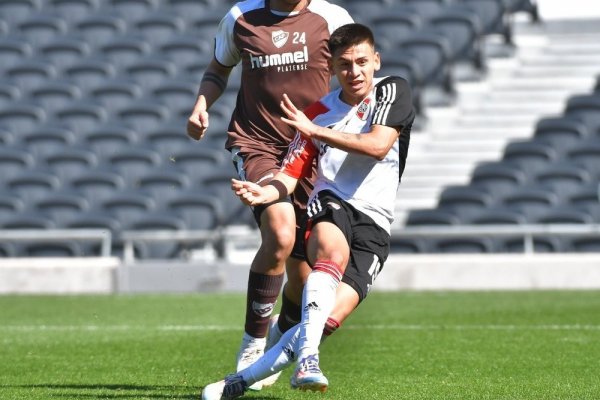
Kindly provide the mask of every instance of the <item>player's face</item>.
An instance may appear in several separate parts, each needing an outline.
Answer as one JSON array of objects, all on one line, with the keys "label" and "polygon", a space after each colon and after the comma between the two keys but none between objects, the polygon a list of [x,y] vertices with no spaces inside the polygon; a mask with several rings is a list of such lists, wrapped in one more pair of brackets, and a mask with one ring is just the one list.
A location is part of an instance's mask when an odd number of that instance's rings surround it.
[{"label": "player's face", "polygon": [[380,66],[380,56],[368,42],[362,42],[362,43],[343,49],[337,51],[330,61],[330,68],[337,78],[342,89],[342,100],[347,103],[353,105],[359,104],[369,93],[373,87],[373,79],[375,71],[379,70]]}]

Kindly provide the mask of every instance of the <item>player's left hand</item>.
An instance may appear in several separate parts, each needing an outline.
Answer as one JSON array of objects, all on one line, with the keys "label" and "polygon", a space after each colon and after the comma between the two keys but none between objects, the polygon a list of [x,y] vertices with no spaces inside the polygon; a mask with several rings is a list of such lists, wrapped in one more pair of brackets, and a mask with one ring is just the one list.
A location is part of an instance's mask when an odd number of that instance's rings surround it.
[{"label": "player's left hand", "polygon": [[244,204],[252,206],[263,204],[265,201],[263,194],[264,189],[259,185],[253,182],[243,181],[232,179],[231,182],[231,187],[234,192],[240,199]]},{"label": "player's left hand", "polygon": [[287,117],[288,118],[282,117],[280,119],[297,130],[307,138],[311,138],[315,136],[316,126],[303,112],[296,107],[286,94],[283,94],[283,98],[279,105]]}]

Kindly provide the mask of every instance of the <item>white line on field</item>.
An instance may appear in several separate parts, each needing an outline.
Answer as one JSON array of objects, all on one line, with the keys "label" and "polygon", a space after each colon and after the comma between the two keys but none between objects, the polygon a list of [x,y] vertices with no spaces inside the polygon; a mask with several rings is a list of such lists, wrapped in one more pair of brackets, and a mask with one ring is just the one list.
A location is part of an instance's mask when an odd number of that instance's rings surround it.
[{"label": "white line on field", "polygon": [[[600,325],[562,324],[518,325],[511,324],[505,325],[494,324],[464,325],[428,325],[394,324],[382,325],[348,325],[343,327],[344,330],[380,330],[435,331],[471,331],[478,330],[501,331],[525,331],[529,330],[546,331],[593,331],[600,330]],[[56,331],[60,332],[69,331],[101,332],[106,331],[212,331],[240,331],[242,326],[224,325],[156,325],[152,326],[136,325],[0,325],[0,331],[34,332],[51,331]]]}]

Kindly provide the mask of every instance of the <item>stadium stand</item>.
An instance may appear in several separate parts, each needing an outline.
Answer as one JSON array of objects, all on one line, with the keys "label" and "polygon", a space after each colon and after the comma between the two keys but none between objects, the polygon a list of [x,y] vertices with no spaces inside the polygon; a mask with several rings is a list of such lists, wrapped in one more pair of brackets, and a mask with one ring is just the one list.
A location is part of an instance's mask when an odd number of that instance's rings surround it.
[{"label": "stadium stand", "polygon": [[[211,110],[211,130],[199,145],[185,136],[185,122],[193,102],[199,79],[212,54],[212,33],[232,3],[214,0],[13,0],[0,2],[0,117],[0,222],[3,229],[30,228],[103,228],[113,232],[113,254],[122,255],[125,247],[119,235],[126,230],[214,230],[237,225],[254,226],[252,213],[231,196],[228,183],[233,171],[223,145],[240,78],[239,68],[234,69],[226,92]],[[476,164],[466,182],[447,184],[436,194],[435,207],[412,207],[398,226],[415,227],[507,226],[518,227],[533,223],[587,225],[600,222],[598,183],[600,176],[600,76],[595,90],[562,99],[563,114],[534,119],[525,137],[509,137],[499,156]],[[358,20],[374,27],[383,61],[382,74],[402,74],[411,84],[420,121],[434,121],[435,105],[454,103],[463,66],[473,71],[467,79],[485,81],[494,41],[499,37],[507,55],[520,46],[514,39],[514,16],[525,12],[533,22],[539,19],[534,0],[357,0],[342,2]],[[524,251],[524,241],[518,234],[513,237],[393,238],[393,251],[402,253],[509,252]],[[100,255],[100,246],[66,241],[0,245],[0,257],[19,255]],[[592,251],[600,247],[596,236],[534,236],[534,251]],[[183,248],[177,243],[133,243],[137,257],[180,257]],[[411,159],[402,187],[422,194],[422,187],[411,187]],[[415,129],[413,147],[420,148],[420,130]],[[470,128],[467,122],[457,128],[466,133]],[[503,129],[511,134],[511,121]],[[436,92],[442,91],[442,102]]]}]

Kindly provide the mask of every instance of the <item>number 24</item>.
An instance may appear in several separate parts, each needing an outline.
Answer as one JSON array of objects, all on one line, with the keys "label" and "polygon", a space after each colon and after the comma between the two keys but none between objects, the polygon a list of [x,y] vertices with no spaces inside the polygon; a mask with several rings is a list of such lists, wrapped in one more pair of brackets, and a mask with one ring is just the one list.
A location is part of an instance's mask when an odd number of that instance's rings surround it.
[{"label": "number 24", "polygon": [[306,36],[305,32],[294,32],[293,35],[293,43],[296,44],[300,43],[305,44],[306,42]]}]

